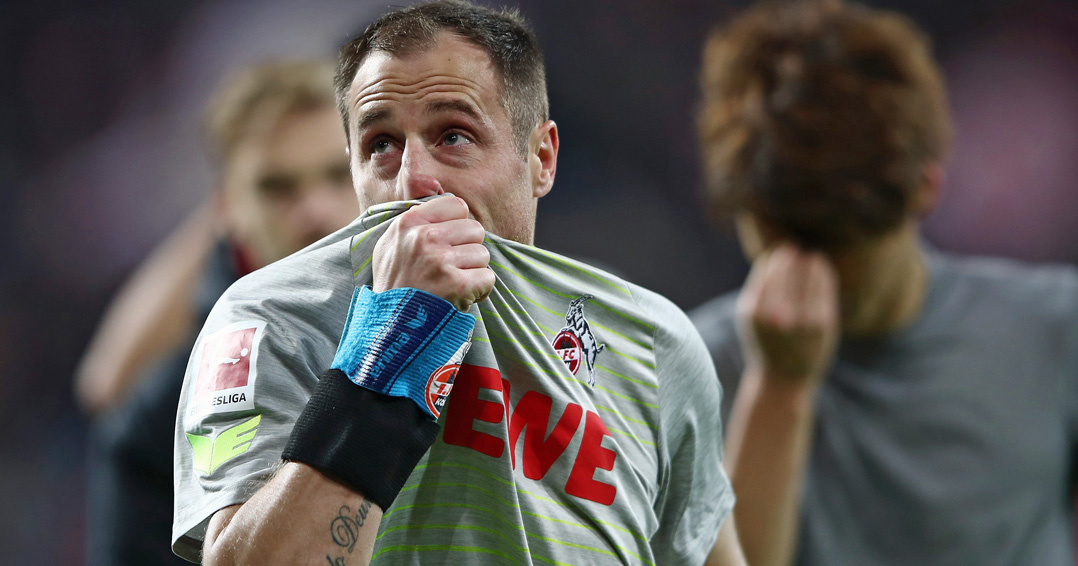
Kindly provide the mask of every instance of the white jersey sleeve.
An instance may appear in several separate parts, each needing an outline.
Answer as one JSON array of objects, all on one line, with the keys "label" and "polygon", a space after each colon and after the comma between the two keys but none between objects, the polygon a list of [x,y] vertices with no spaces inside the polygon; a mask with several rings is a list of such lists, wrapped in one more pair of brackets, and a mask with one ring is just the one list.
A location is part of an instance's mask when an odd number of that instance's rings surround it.
[{"label": "white jersey sleeve", "polygon": [[204,326],[189,361],[179,404],[175,437],[175,501],[173,530],[174,552],[191,561],[198,559],[209,518],[219,509],[246,501],[274,473],[294,424],[322,373],[331,364],[354,286],[350,278],[330,277],[329,273],[350,273],[349,246],[349,228],[305,251],[240,279],[219,299]]},{"label": "white jersey sleeve", "polygon": [[684,313],[665,298],[650,292],[639,294],[638,302],[666,324],[657,327],[655,339],[660,425],[660,450],[663,464],[657,508],[660,526],[653,539],[656,564],[702,564],[715,541],[720,525],[729,515],[736,499],[722,465],[721,389],[709,354],[698,332]]}]

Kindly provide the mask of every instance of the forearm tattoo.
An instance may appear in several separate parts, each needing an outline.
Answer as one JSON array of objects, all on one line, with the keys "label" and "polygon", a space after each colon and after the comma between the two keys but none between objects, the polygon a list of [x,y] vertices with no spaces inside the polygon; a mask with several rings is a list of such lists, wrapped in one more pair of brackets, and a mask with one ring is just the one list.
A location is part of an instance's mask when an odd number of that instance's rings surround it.
[{"label": "forearm tattoo", "polygon": [[[367,518],[372,504],[364,499],[355,512],[347,505],[342,505],[338,510],[338,516],[330,523],[330,531],[334,543],[346,550],[349,554],[353,552],[359,538],[359,533]],[[332,558],[327,554],[326,558],[330,566],[344,566],[345,562],[344,557]]]}]

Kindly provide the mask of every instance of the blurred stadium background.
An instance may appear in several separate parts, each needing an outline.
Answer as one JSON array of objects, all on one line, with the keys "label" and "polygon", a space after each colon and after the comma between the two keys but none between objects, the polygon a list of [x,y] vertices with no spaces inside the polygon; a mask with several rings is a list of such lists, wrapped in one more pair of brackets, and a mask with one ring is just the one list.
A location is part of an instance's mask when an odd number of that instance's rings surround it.
[{"label": "blurred stadium background", "polygon": [[[107,299],[139,260],[211,191],[209,170],[198,143],[196,119],[200,106],[224,73],[250,62],[277,56],[327,53],[386,7],[385,1],[185,0],[45,0],[0,4],[0,408],[0,564],[79,564],[83,563],[85,419],[75,407],[71,391],[71,374]],[[562,144],[556,189],[541,202],[537,244],[553,250],[605,264],[687,308],[738,285],[747,269],[734,243],[707,224],[698,194],[698,164],[692,125],[700,44],[709,27],[747,2],[714,0],[521,0],[516,3],[531,20],[546,50],[553,117],[560,125]],[[1061,0],[877,0],[869,4],[902,10],[930,32],[947,75],[958,134],[941,206],[927,223],[927,239],[940,249],[1078,264],[1078,3]]]}]

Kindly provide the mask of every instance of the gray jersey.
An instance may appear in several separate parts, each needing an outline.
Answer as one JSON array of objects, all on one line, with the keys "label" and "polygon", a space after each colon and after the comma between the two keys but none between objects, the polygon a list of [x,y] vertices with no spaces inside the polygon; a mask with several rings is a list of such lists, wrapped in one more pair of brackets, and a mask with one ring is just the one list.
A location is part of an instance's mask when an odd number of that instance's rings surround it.
[{"label": "gray jersey", "polygon": [[[817,422],[803,496],[798,565],[958,565],[1069,566],[1074,564],[1074,502],[1071,473],[1075,463],[1078,371],[1078,275],[1073,268],[1023,266],[1001,260],[965,259],[930,253],[930,283],[922,315],[905,329],[876,339],[842,339],[834,368],[819,392]],[[732,398],[743,364],[735,330],[734,295],[726,295],[691,313],[712,353],[722,380]]]},{"label": "gray jersey", "polygon": [[[660,296],[588,266],[542,250],[489,235],[485,243],[497,281],[490,298],[471,307],[477,321],[472,346],[452,385],[452,395],[439,416],[442,432],[383,517],[374,553],[373,564],[440,564],[455,560],[465,564],[700,564],[712,546],[720,524],[733,505],[733,496],[721,467],[720,390],[704,345],[684,313]],[[188,367],[176,429],[176,507],[173,538],[177,554],[196,560],[209,517],[222,507],[246,501],[277,465],[294,422],[335,353],[354,286],[371,282],[370,259],[374,244],[395,215],[413,203],[392,203],[369,210],[352,225],[299,253],[242,279],[225,294],[206,323]],[[435,372],[428,385],[428,403],[439,413],[448,391]]]}]

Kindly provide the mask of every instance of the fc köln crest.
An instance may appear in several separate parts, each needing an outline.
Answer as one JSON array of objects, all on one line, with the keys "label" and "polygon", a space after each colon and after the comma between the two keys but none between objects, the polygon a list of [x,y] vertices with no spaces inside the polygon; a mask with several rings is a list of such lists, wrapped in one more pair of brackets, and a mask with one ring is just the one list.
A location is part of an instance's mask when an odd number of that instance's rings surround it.
[{"label": "fc k\u00f6ln crest", "polygon": [[571,301],[565,319],[565,325],[554,338],[552,345],[572,374],[576,375],[582,362],[586,365],[588,374],[588,385],[594,387],[595,383],[594,371],[596,356],[605,349],[605,344],[600,344],[597,340],[583,314],[584,303],[594,297],[586,294]]}]

